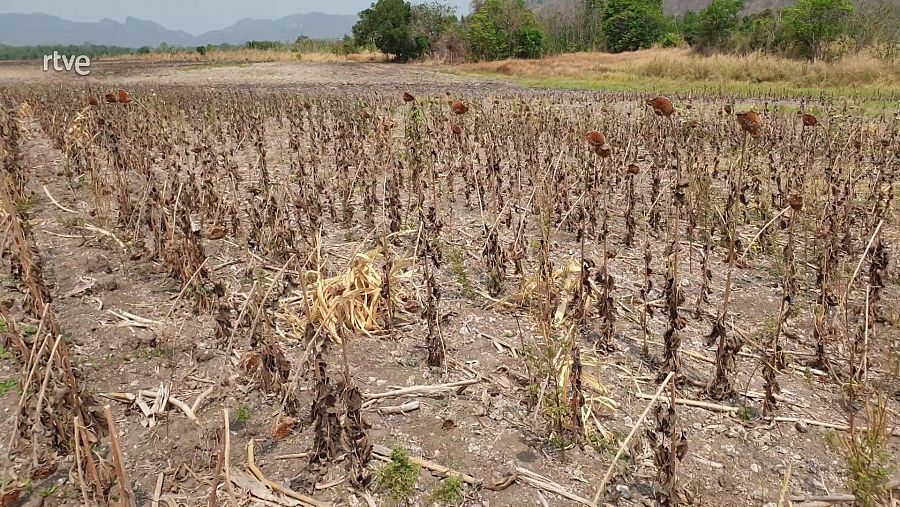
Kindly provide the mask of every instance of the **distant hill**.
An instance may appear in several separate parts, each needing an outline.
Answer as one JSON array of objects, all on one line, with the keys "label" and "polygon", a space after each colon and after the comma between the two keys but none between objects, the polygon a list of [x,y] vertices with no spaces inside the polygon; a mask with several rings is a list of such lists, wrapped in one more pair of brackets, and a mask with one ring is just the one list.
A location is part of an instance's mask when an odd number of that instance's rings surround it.
[{"label": "distant hill", "polygon": [[197,37],[198,44],[240,44],[252,40],[263,40],[294,41],[300,34],[313,39],[336,39],[350,33],[358,18],[351,15],[334,15],[319,13],[307,13],[290,15],[274,20],[264,20],[245,18],[226,28],[205,33]]},{"label": "distant hill", "polygon": [[195,36],[183,31],[170,30],[154,22],[128,17],[124,23],[108,19],[92,22],[76,22],[44,14],[0,13],[0,44],[15,46],[95,44],[136,48],[144,46],[156,46],[165,43],[175,46],[191,46],[211,44],[242,44],[251,40],[292,41],[302,35],[315,39],[338,39],[351,32],[356,16],[315,13],[296,14],[273,20],[243,19],[229,27]]}]

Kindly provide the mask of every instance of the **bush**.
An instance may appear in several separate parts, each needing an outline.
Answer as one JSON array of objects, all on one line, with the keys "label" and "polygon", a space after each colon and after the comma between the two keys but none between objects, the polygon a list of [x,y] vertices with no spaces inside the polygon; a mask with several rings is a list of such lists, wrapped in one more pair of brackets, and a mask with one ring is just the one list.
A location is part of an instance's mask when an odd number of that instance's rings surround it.
[{"label": "bush", "polygon": [[663,47],[669,48],[670,47],[677,47],[681,45],[683,40],[679,34],[672,32],[668,32],[660,39],[659,44]]}]

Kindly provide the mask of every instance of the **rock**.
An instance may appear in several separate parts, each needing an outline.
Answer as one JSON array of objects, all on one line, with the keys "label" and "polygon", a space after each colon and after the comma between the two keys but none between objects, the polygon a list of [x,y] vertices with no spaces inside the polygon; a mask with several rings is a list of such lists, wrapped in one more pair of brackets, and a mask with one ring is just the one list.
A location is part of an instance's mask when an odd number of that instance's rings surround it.
[{"label": "rock", "polygon": [[735,426],[730,426],[726,431],[725,433],[727,437],[732,438],[738,438],[740,435],[740,430]]},{"label": "rock", "polygon": [[631,498],[631,494],[629,489],[627,485],[623,485],[619,484],[621,485],[616,485],[615,489],[622,499],[629,499]]},{"label": "rock", "polygon": [[805,421],[799,420],[794,425],[796,430],[800,433],[806,433],[808,430],[808,425]]},{"label": "rock", "polygon": [[760,471],[759,465],[755,463],[754,463],[750,465],[750,468],[752,472],[758,474]]}]

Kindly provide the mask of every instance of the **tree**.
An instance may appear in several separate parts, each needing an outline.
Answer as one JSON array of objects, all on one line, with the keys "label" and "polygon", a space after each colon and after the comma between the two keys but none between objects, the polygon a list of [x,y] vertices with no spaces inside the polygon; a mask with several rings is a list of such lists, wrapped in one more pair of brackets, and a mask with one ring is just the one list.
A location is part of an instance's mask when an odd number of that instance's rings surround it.
[{"label": "tree", "polygon": [[699,23],[699,16],[697,12],[690,10],[688,10],[680,17],[676,19],[676,25],[678,33],[680,33],[682,37],[689,45],[694,46],[698,41],[700,28]]},{"label": "tree", "polygon": [[599,0],[554,0],[543,4],[535,8],[535,12],[548,33],[550,50],[554,52],[563,52],[594,50],[600,41],[599,30],[601,9],[602,5]]},{"label": "tree", "polygon": [[822,57],[827,45],[837,40],[847,32],[850,17],[854,11],[853,4],[848,0],[798,0],[793,7],[786,8],[782,11],[785,39],[786,43],[796,50],[800,55],[814,61]]},{"label": "tree", "polygon": [[394,55],[395,59],[402,62],[422,55],[427,48],[427,39],[423,36],[414,37],[411,25],[412,21],[412,9],[409,3],[402,0],[379,0],[368,9],[359,12],[359,21],[354,25],[352,30],[357,46],[369,46],[373,45],[382,52]]},{"label": "tree", "polygon": [[605,38],[607,49],[612,52],[632,51],[649,47],[660,39],[664,32],[667,24],[662,8],[662,0],[608,0],[603,10],[601,28]]},{"label": "tree", "polygon": [[514,57],[525,58],[534,58],[543,54],[547,41],[546,33],[533,12],[525,6],[524,0],[485,0],[475,12],[468,18],[467,39],[470,54],[473,58],[492,60]]},{"label": "tree", "polygon": [[739,14],[744,8],[744,0],[713,0],[711,4],[700,12],[698,18],[698,26],[697,41],[699,46],[705,48],[718,48],[729,39],[733,30],[738,26]]},{"label": "tree", "polygon": [[761,51],[769,53],[777,50],[780,45],[780,38],[782,34],[780,12],[765,8],[763,11],[744,17],[732,37],[732,48],[738,52]]},{"label": "tree", "polygon": [[855,0],[856,11],[850,20],[848,34],[853,38],[856,52],[867,47],[886,60],[894,59],[900,51],[900,3],[895,0]]},{"label": "tree", "polygon": [[426,42],[426,52],[431,52],[442,36],[452,30],[458,23],[455,13],[456,7],[436,1],[412,6],[412,32],[415,37]]}]

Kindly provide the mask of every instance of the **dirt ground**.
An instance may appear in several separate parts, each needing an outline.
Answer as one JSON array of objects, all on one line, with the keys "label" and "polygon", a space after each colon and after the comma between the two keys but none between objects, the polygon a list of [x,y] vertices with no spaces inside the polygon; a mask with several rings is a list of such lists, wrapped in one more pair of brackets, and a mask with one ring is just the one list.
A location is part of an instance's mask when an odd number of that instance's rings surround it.
[{"label": "dirt ground", "polygon": [[0,83],[23,83],[48,80],[87,83],[100,85],[105,82],[129,84],[152,82],[179,85],[202,86],[239,86],[273,88],[315,89],[320,92],[335,91],[350,91],[354,88],[368,88],[375,87],[389,91],[406,88],[416,89],[422,86],[480,90],[493,93],[507,86],[498,81],[457,76],[429,66],[374,63],[334,62],[259,63],[209,64],[193,62],[164,62],[160,63],[122,60],[95,60],[90,67],[91,74],[84,77],[65,72],[43,72],[40,62],[0,62]]},{"label": "dirt ground", "polygon": [[[215,345],[213,317],[198,318],[178,296],[181,288],[158,264],[137,257],[106,235],[82,226],[90,222],[88,188],[71,189],[61,178],[62,156],[35,122],[25,125],[24,164],[30,173],[29,190],[33,192],[32,225],[56,311],[67,332],[81,379],[101,404],[109,404],[114,412],[129,476],[140,506],[150,504],[159,476],[170,505],[206,505],[226,406],[230,412],[232,464],[244,465],[248,441],[255,441],[257,462],[269,478],[300,491],[310,487],[305,458],[312,436],[304,421],[286,438],[272,437],[281,402],[260,392],[240,377],[223,378],[247,357],[247,343],[237,343],[233,358]],[[533,320],[511,305],[485,296],[479,248],[481,228],[476,212],[460,208],[444,240],[477,290],[473,295],[448,267],[441,271],[443,330],[451,360],[447,371],[427,367],[423,325],[418,319],[402,324],[394,335],[364,338],[347,344],[352,377],[365,395],[402,387],[476,379],[472,385],[435,395],[418,396],[419,409],[405,414],[383,414],[376,408],[397,405],[410,399],[388,399],[364,413],[372,443],[404,447],[412,454],[490,482],[500,482],[521,467],[546,477],[571,493],[591,499],[619,444],[635,424],[656,387],[656,371],[641,351],[641,330],[629,299],[642,274],[641,249],[620,252],[610,263],[623,303],[612,353],[584,358],[587,397],[599,424],[613,436],[610,443],[559,448],[544,442],[535,430],[535,418],[522,401],[524,369],[520,338],[539,334]],[[737,384],[742,395],[730,402],[731,412],[678,405],[678,418],[690,445],[686,460],[678,465],[679,484],[686,492],[685,504],[719,506],[776,505],[786,478],[788,496],[825,495],[847,492],[839,440],[843,432],[814,424],[763,421],[758,412],[762,390],[757,358],[748,352],[738,360]],[[164,83],[189,86],[334,91],[364,88],[390,94],[409,89],[452,90],[464,96],[533,94],[502,83],[455,76],[424,67],[383,64],[279,63],[221,66],[95,62],[90,78],[45,74],[30,63],[0,63],[0,85],[52,80],[66,83],[77,79],[97,86]],[[840,387],[817,371],[797,366],[780,375],[782,394],[779,416],[843,425]],[[760,264],[737,272],[732,295],[736,320],[747,339],[758,339],[779,307],[778,276]],[[652,454],[640,430],[624,460],[628,475],[615,481],[607,505],[655,505]],[[257,261],[228,239],[204,239],[210,270],[227,283],[228,294],[246,294]],[[519,481],[502,491],[466,488],[463,506],[580,505],[575,501]],[[196,424],[176,410],[152,423],[137,410],[103,394],[156,390],[161,384],[189,405],[198,400]],[[80,505],[78,487],[71,478],[72,457],[65,457],[51,476],[31,482],[17,505]],[[687,379],[700,385],[712,376],[715,349],[704,344],[710,317],[688,319],[682,344]],[[340,271],[369,231],[325,221],[332,231],[327,241],[328,261]],[[312,487],[317,496],[345,505],[365,505],[364,496],[350,489],[343,476],[332,469]],[[8,458],[10,436],[4,428],[0,435],[0,490],[12,480],[24,481],[20,460]],[[439,478],[423,471],[411,505],[429,505]],[[14,389],[0,398],[0,427],[10,428],[18,393]],[[882,344],[900,341],[897,305],[888,305],[893,313],[880,331]],[[666,323],[661,311],[652,319],[651,353],[658,356]],[[273,168],[282,162],[287,140],[274,136],[266,141]],[[303,350],[295,338],[287,332],[279,337],[290,360],[300,362]],[[18,365],[8,357],[0,361],[0,380],[18,378]],[[900,392],[888,393],[892,429],[897,427]],[[814,348],[806,335],[790,351],[799,361]],[[556,248],[563,253],[577,244],[573,235],[561,231]],[[872,366],[878,375],[889,375],[890,363],[885,355]],[[700,283],[696,267],[684,274],[687,288]],[[724,280],[725,264],[713,262],[713,279]],[[900,439],[893,437],[888,450],[900,462]],[[883,299],[898,302],[897,286],[891,286]],[[714,312],[722,294],[715,293],[707,310]],[[389,504],[376,492],[375,505]],[[219,506],[228,495],[219,488]],[[698,400],[689,387],[683,395]],[[655,258],[663,258],[661,243]],[[373,471],[383,464],[373,459]]]}]

